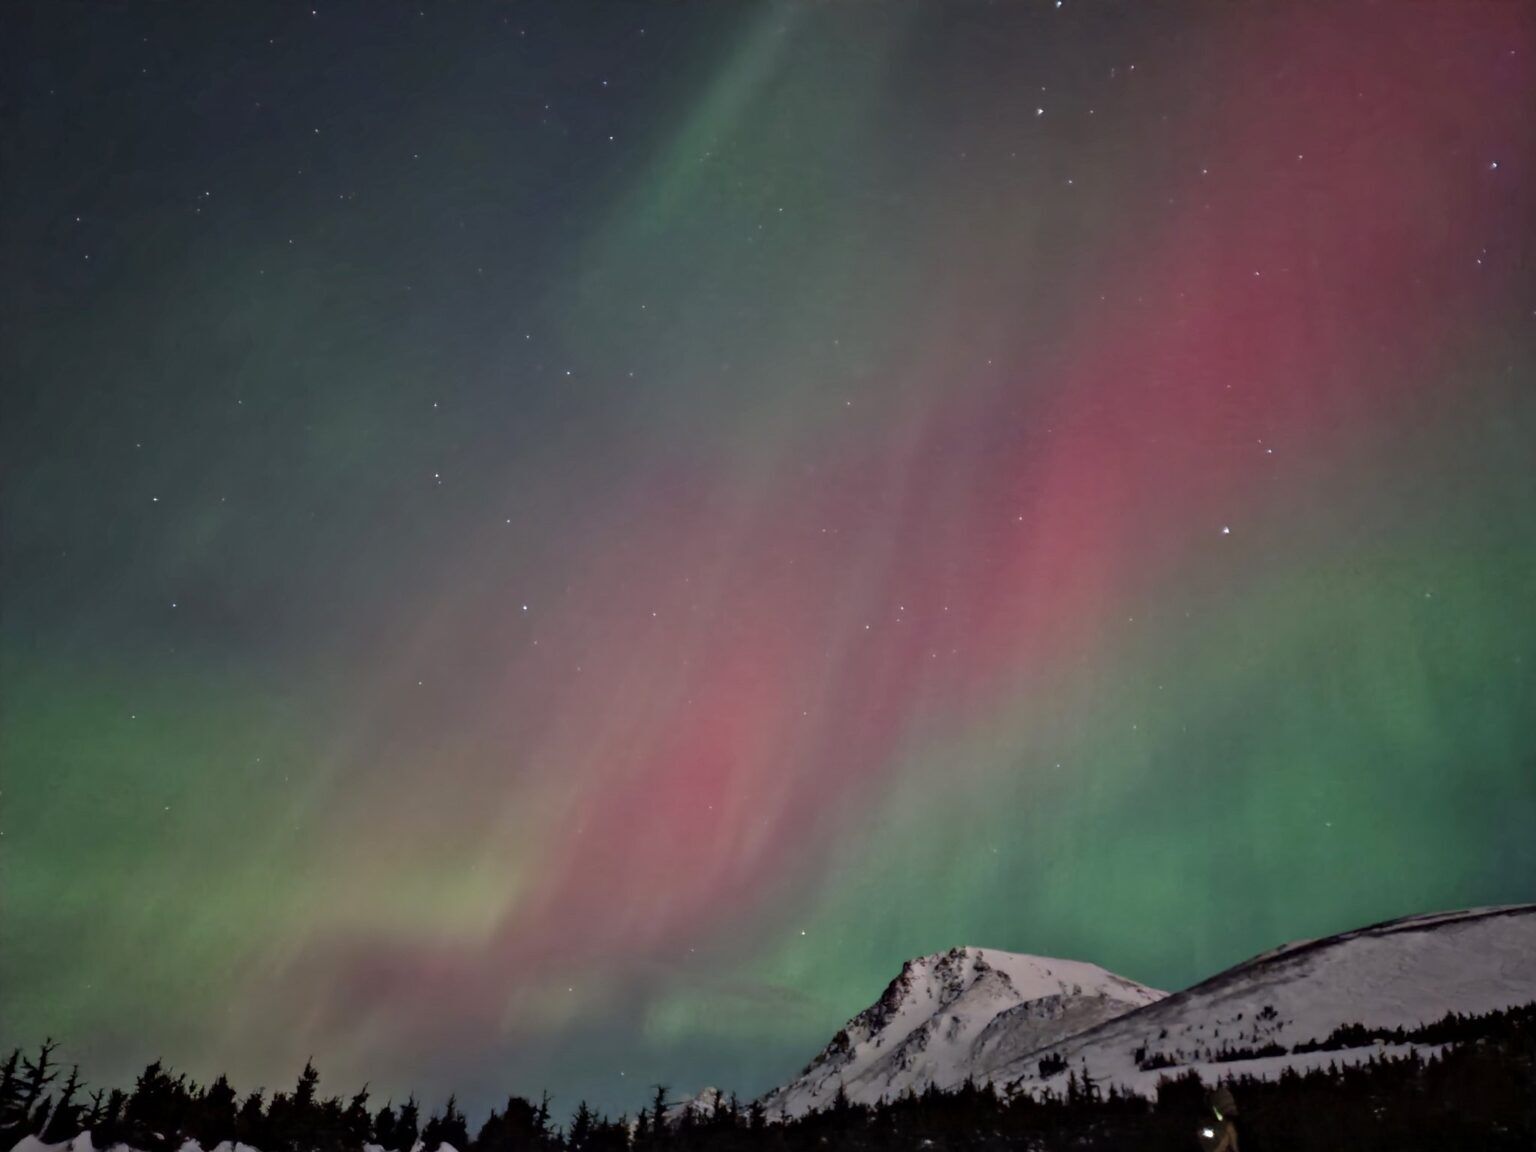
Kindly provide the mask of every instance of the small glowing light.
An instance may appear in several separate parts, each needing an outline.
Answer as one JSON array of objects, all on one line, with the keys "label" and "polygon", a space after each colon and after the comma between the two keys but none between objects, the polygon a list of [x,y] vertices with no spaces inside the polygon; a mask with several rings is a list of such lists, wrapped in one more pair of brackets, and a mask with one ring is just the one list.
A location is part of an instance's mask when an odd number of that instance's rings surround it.
[{"label": "small glowing light", "polygon": [[1213,1129],[1208,1127],[1203,1129],[1202,1130],[1202,1136],[1208,1139],[1214,1137],[1215,1134]]}]

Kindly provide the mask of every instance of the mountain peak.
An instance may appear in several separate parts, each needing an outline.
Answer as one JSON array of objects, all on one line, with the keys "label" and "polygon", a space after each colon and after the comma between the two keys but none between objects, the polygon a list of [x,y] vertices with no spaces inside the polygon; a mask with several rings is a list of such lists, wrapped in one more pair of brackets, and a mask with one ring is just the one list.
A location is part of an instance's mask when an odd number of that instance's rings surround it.
[{"label": "mountain peak", "polygon": [[795,1081],[764,1098],[771,1111],[792,1115],[829,1104],[841,1086],[851,1100],[870,1103],[931,1085],[946,1089],[958,1086],[968,1077],[986,1078],[998,1066],[1023,1053],[1160,999],[1163,994],[1115,975],[1093,964],[972,947],[960,947],[907,960],[875,1003],[854,1016]]}]

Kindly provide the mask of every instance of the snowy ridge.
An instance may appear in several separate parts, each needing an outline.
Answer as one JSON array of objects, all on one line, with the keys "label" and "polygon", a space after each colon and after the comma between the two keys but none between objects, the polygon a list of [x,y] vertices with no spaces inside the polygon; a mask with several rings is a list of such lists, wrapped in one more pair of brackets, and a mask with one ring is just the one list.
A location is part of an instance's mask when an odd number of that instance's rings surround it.
[{"label": "snowy ridge", "polygon": [[956,1088],[970,1076],[983,1081],[1020,1056],[1160,999],[1165,994],[1121,978],[1093,964],[972,948],[959,948],[908,961],[877,1002],[854,1017],[794,1081],[768,1094],[763,1101],[771,1117],[793,1116],[831,1104],[840,1087],[853,1102],[871,1103],[932,1085],[942,1089]]},{"label": "snowy ridge", "polygon": [[1267,952],[1174,995],[1031,1053],[1020,1054],[992,1078],[998,1086],[1020,1091],[1060,1090],[1069,1070],[1148,1095],[1155,1092],[1158,1079],[1193,1069],[1209,1082],[1230,1075],[1275,1076],[1283,1069],[1358,1062],[1381,1050],[1405,1052],[1410,1045],[1377,1045],[1299,1053],[1296,1046],[1326,1039],[1335,1028],[1355,1022],[1369,1028],[1415,1028],[1451,1013],[1479,1014],[1536,1001],[1536,904],[1407,917],[1317,940],[1301,941]]},{"label": "snowy ridge", "polygon": [[[13,1146],[10,1152],[97,1152],[91,1132],[85,1130],[66,1142],[45,1143],[36,1135],[24,1137]],[[226,1140],[215,1145],[206,1152],[261,1152],[249,1144]],[[182,1143],[178,1152],[205,1152],[196,1141],[189,1139]],[[125,1144],[115,1144],[106,1152],[138,1152]],[[362,1152],[387,1152],[378,1144],[364,1144]],[[458,1152],[452,1145],[445,1142],[439,1145],[435,1152]],[[425,1152],[425,1146],[419,1139],[410,1152]]]},{"label": "snowy ridge", "polygon": [[712,1085],[703,1089],[693,1096],[668,1103],[664,1115],[669,1124],[679,1123],[686,1113],[697,1119],[706,1119],[714,1115],[718,1099],[722,1101],[727,1097]]},{"label": "snowy ridge", "polygon": [[[98,1152],[93,1142],[92,1134],[85,1130],[66,1142],[45,1143],[35,1135],[23,1137],[12,1147],[11,1152]],[[260,1151],[244,1143],[223,1141],[206,1152],[258,1152]],[[181,1145],[179,1152],[204,1152],[200,1145],[189,1139]],[[137,1152],[123,1144],[111,1145],[110,1152]],[[365,1151],[372,1149],[383,1152],[375,1146],[365,1146]],[[420,1152],[420,1142],[412,1152]]]}]

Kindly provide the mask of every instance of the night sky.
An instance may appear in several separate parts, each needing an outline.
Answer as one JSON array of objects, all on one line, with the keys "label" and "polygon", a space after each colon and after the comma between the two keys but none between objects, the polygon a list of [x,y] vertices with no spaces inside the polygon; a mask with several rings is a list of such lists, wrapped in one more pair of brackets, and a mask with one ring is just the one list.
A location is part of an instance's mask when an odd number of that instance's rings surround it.
[{"label": "night sky", "polygon": [[226,1070],[241,1089],[286,1084],[312,1054],[329,1087],[487,1103],[511,1090],[632,1110],[654,1083],[758,1092],[789,1077],[913,955],[966,944],[1089,959],[1154,986],[1176,988],[1277,943],[1421,910],[1536,899],[1536,11],[1517,2],[1250,5],[1032,2],[87,4],[37,0],[1,14],[0,1041],[58,1037],[95,1083],[121,1083],[156,1055],[201,1079]]}]

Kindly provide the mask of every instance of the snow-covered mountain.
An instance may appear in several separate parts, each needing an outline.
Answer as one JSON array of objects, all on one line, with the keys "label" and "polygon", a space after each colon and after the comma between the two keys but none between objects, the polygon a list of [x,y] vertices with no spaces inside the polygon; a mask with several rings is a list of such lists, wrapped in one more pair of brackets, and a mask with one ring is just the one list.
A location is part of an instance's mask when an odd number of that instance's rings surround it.
[{"label": "snow-covered mountain", "polygon": [[1088,964],[970,948],[910,960],[876,1003],[853,1018],[796,1079],[762,1098],[771,1116],[793,1116],[831,1104],[841,1086],[852,1102],[870,1103],[927,1087],[954,1088],[969,1076],[1008,1092],[1061,1091],[1070,1072],[1146,1094],[1155,1093],[1158,1080],[1193,1068],[1209,1083],[1230,1075],[1277,1076],[1282,1069],[1363,1061],[1376,1052],[1404,1053],[1413,1044],[1388,1037],[1332,1035],[1344,1025],[1358,1024],[1369,1030],[1414,1029],[1455,1012],[1469,1016],[1536,1002],[1536,903],[1407,917],[1318,940],[1301,941],[1273,950],[1170,996]]},{"label": "snow-covered mountain", "polygon": [[675,1124],[681,1121],[685,1113],[690,1114],[697,1119],[707,1119],[715,1114],[717,1103],[726,1099],[727,1095],[712,1086],[708,1086],[691,1097],[675,1100],[667,1104],[665,1112],[666,1121],[670,1124]]},{"label": "snow-covered mountain", "polygon": [[1341,1025],[1357,1023],[1369,1029],[1409,1029],[1436,1021],[1448,1013],[1479,1014],[1536,1001],[1536,904],[1407,917],[1322,939],[1294,943],[1263,954],[1178,993],[1033,1052],[1021,1053],[991,1076],[1000,1090],[1060,1090],[1070,1071],[1147,1094],[1155,1092],[1157,1080],[1193,1068],[1209,1083],[1228,1075],[1275,1076],[1286,1066],[1301,1070],[1317,1064],[1358,1062],[1380,1051],[1404,1052],[1409,1046],[1369,1037],[1336,1040],[1328,1050],[1296,1052],[1297,1047],[1325,1041]]},{"label": "snow-covered mountain", "polygon": [[1114,975],[1093,964],[972,948],[961,948],[908,961],[877,1002],[853,1018],[795,1080],[763,1097],[770,1117],[793,1116],[831,1104],[841,1086],[851,1101],[870,1103],[934,1085],[942,1089],[958,1087],[969,1075],[981,1082],[1028,1053],[1160,999],[1165,994]]}]

